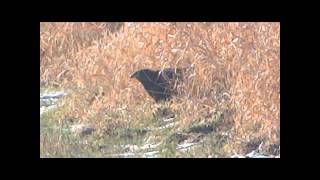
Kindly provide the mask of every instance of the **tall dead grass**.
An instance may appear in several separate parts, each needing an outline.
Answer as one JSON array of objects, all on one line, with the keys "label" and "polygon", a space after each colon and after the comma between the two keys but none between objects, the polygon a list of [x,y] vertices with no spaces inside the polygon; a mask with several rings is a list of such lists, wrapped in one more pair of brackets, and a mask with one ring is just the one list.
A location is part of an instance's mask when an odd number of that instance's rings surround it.
[{"label": "tall dead grass", "polygon": [[240,153],[245,151],[244,144],[258,138],[263,140],[265,147],[280,142],[280,23],[40,23],[40,30],[40,73],[40,78],[44,85],[65,88],[79,89],[78,93],[74,93],[71,115],[78,118],[82,121],[89,121],[95,124],[97,128],[104,129],[113,124],[118,124],[137,121],[147,114],[153,111],[154,102],[146,93],[140,83],[129,78],[132,73],[142,68],[159,69],[171,67],[182,67],[187,68],[184,85],[179,96],[173,99],[172,107],[179,117],[181,128],[192,122],[199,121],[207,121],[214,112],[219,111],[224,113],[225,123],[229,125],[228,134],[228,140],[224,148],[226,154]]}]

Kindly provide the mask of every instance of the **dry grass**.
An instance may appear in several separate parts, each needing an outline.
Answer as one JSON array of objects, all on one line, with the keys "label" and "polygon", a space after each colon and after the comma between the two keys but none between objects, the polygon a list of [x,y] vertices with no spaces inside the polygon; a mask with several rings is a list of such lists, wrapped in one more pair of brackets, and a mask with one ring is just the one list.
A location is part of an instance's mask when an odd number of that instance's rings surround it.
[{"label": "dry grass", "polygon": [[40,78],[44,85],[48,87],[68,88],[74,90],[70,103],[70,111],[65,115],[76,118],[80,121],[93,123],[101,134],[107,130],[128,123],[138,123],[143,118],[153,113],[157,106],[144,90],[140,83],[129,78],[132,73],[142,68],[159,69],[171,67],[184,67],[188,69],[183,87],[181,87],[180,95],[173,99],[171,107],[179,119],[181,128],[187,127],[190,123],[208,121],[214,112],[223,112],[228,139],[223,148],[224,154],[245,153],[247,144],[260,138],[263,142],[263,148],[267,149],[269,145],[280,143],[280,23],[40,23],[40,41]]}]

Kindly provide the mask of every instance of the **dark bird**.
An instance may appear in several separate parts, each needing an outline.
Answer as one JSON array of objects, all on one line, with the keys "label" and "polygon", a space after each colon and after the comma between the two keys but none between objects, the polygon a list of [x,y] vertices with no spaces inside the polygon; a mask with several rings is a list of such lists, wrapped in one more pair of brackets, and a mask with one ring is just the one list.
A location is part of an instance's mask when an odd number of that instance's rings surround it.
[{"label": "dark bird", "polygon": [[151,97],[157,102],[161,101],[162,100],[169,100],[173,97],[172,96],[177,94],[177,85],[183,81],[183,71],[186,69],[180,68],[175,69],[171,68],[170,68],[159,71],[156,71],[148,69],[139,70],[132,75],[131,74],[131,78],[135,78],[139,81],[140,81],[144,88]]}]

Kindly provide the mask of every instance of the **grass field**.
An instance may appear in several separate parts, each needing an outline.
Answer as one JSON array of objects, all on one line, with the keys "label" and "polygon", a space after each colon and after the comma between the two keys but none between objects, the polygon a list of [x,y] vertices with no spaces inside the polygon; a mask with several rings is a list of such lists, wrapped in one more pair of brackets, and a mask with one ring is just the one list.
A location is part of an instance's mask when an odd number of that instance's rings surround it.
[{"label": "grass field", "polygon": [[[64,90],[70,92],[68,96],[61,99],[57,108],[41,114],[40,123],[40,157],[122,157],[118,154],[130,152],[130,148],[143,146],[147,143],[159,145],[153,151],[157,151],[158,157],[229,157],[234,154],[245,154],[260,146],[262,153],[275,154],[275,149],[280,146],[280,23],[273,22],[259,23],[186,23],[49,23],[41,22],[40,27],[40,74],[41,90]],[[157,70],[177,67],[187,68],[184,82],[177,95],[169,102],[156,103],[145,91],[139,82],[129,78],[135,71],[147,68]],[[69,129],[77,124],[88,124],[96,130],[90,135],[75,134]],[[185,139],[200,139],[197,146],[187,151],[178,151],[179,143]],[[166,123],[169,118],[175,123],[173,127],[161,129]],[[144,149],[140,149],[133,157],[145,157]],[[124,146],[130,144],[129,149]]]}]

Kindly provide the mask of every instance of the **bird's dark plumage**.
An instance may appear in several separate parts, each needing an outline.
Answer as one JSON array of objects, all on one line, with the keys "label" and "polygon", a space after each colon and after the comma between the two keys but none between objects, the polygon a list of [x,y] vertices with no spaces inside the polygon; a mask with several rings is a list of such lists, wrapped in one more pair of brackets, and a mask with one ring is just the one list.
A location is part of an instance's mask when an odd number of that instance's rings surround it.
[{"label": "bird's dark plumage", "polygon": [[162,100],[168,100],[172,98],[172,95],[174,95],[177,93],[176,88],[177,90],[177,86],[183,79],[183,73],[184,69],[180,68],[175,69],[171,68],[170,68],[159,71],[155,71],[148,69],[139,70],[132,75],[131,74],[131,78],[135,78],[139,81],[141,82],[145,89],[152,98],[157,102],[161,101]]}]

